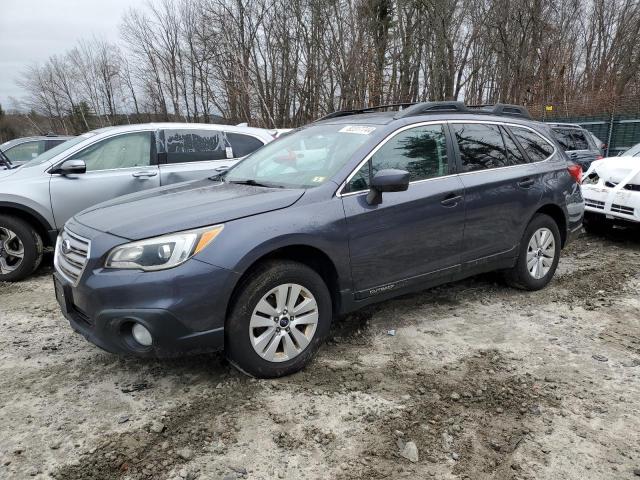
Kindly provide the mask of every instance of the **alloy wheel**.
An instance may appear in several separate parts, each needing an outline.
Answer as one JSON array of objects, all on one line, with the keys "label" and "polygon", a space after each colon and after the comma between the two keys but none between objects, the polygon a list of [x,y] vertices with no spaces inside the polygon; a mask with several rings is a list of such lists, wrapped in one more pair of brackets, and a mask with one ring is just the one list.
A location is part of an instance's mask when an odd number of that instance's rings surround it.
[{"label": "alloy wheel", "polygon": [[6,275],[11,273],[20,267],[24,259],[24,246],[22,242],[15,232],[5,227],[0,227],[0,275]]},{"label": "alloy wheel", "polygon": [[251,343],[256,353],[266,360],[272,362],[281,362],[290,360],[298,356],[308,347],[316,332],[319,316],[317,301],[311,292],[302,285],[288,283],[277,286],[265,294],[257,304],[252,314],[249,327],[249,332]]},{"label": "alloy wheel", "polygon": [[555,239],[553,233],[547,228],[540,228],[534,232],[529,242],[527,250],[527,270],[532,277],[539,280],[546,276],[553,264],[555,253]]}]

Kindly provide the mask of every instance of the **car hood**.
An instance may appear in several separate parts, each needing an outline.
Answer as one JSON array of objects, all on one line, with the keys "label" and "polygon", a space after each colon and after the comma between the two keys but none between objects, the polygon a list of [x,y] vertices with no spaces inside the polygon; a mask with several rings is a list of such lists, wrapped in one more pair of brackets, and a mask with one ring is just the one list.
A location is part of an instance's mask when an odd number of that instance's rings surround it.
[{"label": "car hood", "polygon": [[131,240],[137,240],[189,229],[226,222],[240,218],[288,207],[294,203],[304,194],[304,190],[282,189],[259,187],[201,180],[164,187],[121,197],[99,204],[81,212],[74,217],[76,221],[90,228]]}]

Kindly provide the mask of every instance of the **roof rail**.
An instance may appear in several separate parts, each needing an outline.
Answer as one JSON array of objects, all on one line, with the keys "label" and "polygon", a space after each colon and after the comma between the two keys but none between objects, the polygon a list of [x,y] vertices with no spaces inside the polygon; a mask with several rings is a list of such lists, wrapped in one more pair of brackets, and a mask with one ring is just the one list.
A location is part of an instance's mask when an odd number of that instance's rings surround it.
[{"label": "roof rail", "polygon": [[433,102],[423,102],[417,103],[408,108],[397,113],[394,117],[396,119],[413,116],[434,113],[447,112],[470,113],[464,103],[459,101],[435,101]]},{"label": "roof rail", "polygon": [[359,109],[343,110],[330,113],[320,118],[315,121],[319,121],[346,116],[367,113],[371,113],[375,111],[390,108],[405,108],[415,104],[415,102],[405,102],[403,103],[396,103],[380,105],[376,106],[366,107]]},{"label": "roof rail", "polygon": [[324,116],[316,121],[326,120],[346,116],[373,112],[377,110],[392,108],[403,108],[394,115],[395,119],[403,118],[420,115],[448,112],[492,115],[501,116],[509,116],[530,119],[532,118],[525,106],[499,103],[493,104],[471,105],[466,105],[460,101],[433,101],[427,102],[412,103],[412,102],[388,104],[357,109],[337,111]]},{"label": "roof rail", "polygon": [[466,107],[472,110],[476,110],[472,113],[484,113],[492,115],[522,117],[522,118],[531,119],[531,117],[526,107],[518,105],[499,103],[494,104],[490,104],[470,105]]}]

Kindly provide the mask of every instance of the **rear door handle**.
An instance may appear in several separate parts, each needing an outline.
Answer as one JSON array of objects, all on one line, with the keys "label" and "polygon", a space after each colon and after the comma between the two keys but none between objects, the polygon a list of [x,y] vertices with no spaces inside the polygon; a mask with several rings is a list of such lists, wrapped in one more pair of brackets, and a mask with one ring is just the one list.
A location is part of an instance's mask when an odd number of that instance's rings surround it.
[{"label": "rear door handle", "polygon": [[462,199],[462,196],[455,193],[452,193],[448,195],[440,202],[442,206],[447,207],[453,207],[457,205]]},{"label": "rear door handle", "polygon": [[140,171],[132,173],[132,176],[136,178],[148,178],[152,177],[157,176],[158,173],[154,171]]},{"label": "rear door handle", "polygon": [[227,166],[219,166],[221,167],[217,167],[213,169],[218,172],[222,172],[227,170],[231,167]]},{"label": "rear door handle", "polygon": [[530,178],[526,178],[517,182],[517,185],[522,188],[529,188],[533,186],[535,182],[535,180]]}]

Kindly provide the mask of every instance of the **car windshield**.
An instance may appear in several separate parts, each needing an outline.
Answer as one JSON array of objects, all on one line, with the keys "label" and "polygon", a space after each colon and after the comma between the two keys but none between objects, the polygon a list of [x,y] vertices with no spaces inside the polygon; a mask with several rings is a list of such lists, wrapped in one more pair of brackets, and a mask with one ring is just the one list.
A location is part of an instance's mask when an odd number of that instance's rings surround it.
[{"label": "car windshield", "polygon": [[81,135],[72,138],[62,143],[51,149],[46,151],[37,157],[23,165],[24,166],[28,167],[42,164],[53,158],[57,155],[85,140],[97,134],[94,132],[88,132]]},{"label": "car windshield", "polygon": [[239,163],[224,175],[225,181],[233,183],[243,183],[261,185],[271,187],[302,188],[316,187],[324,183],[340,170],[358,148],[368,141],[375,130],[376,126],[350,125],[341,124],[339,125],[315,125],[285,135],[275,141],[264,146]]}]

